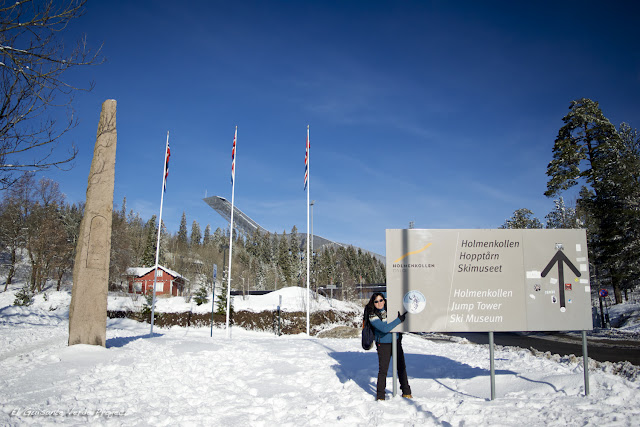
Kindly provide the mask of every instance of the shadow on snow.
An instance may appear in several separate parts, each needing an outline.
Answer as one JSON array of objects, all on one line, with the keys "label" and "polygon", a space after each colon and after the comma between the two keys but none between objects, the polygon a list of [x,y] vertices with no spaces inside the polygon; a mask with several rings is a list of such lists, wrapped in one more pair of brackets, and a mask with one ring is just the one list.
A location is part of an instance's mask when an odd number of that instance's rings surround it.
[{"label": "shadow on snow", "polygon": [[[122,337],[110,338],[106,340],[106,348],[118,348],[123,347],[130,343],[139,339],[145,339],[152,338],[149,334],[140,335],[128,337]],[[153,338],[162,337],[164,335],[157,333],[153,333]]]},{"label": "shadow on snow", "polygon": [[[484,368],[474,367],[445,357],[433,355],[405,353],[405,359],[409,380],[416,378],[437,380],[444,379],[470,379],[475,377],[490,376],[490,371]],[[333,368],[342,383],[352,380],[368,393],[375,393],[378,365],[377,353],[373,351],[365,353],[361,352],[339,352],[331,351],[327,354],[337,361]],[[518,375],[517,373],[509,370],[496,370],[495,375]],[[392,361],[389,366],[388,376],[392,376]]]}]

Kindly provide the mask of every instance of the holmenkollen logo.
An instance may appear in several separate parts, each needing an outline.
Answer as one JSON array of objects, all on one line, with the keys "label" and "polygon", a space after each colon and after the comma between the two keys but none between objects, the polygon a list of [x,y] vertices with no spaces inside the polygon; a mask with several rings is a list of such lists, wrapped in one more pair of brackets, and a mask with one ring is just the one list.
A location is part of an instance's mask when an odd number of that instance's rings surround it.
[{"label": "holmenkollen logo", "polygon": [[428,243],[423,247],[417,250],[408,252],[397,259],[392,263],[392,268],[397,271],[398,270],[406,271],[409,269],[420,269],[431,268],[435,267],[435,264],[425,263],[411,263],[404,260],[411,255],[415,255],[424,251],[434,243]]}]

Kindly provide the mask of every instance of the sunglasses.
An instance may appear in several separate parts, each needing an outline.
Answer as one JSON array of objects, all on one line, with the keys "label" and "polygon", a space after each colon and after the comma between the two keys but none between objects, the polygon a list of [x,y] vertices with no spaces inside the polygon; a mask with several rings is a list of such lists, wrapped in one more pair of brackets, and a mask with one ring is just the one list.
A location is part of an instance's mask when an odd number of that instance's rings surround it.
[{"label": "sunglasses", "polygon": [[379,299],[381,300],[375,300],[374,303],[377,303],[384,302],[384,299]]}]

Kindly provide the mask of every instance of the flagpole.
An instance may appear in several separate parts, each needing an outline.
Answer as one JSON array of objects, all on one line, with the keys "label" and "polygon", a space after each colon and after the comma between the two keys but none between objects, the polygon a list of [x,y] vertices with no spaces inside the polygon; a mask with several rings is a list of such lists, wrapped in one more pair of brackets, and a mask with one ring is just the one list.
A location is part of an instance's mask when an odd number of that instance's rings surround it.
[{"label": "flagpole", "polygon": [[236,153],[237,131],[237,126],[236,126],[233,144],[232,157],[232,187],[231,210],[230,226],[229,245],[228,275],[226,315],[226,334],[227,338],[230,338],[230,331],[229,322],[230,318],[231,280],[232,256],[233,228],[234,206],[235,173],[235,159]]},{"label": "flagpole", "polygon": [[165,188],[167,175],[167,159],[169,143],[169,131],[167,131],[167,137],[165,151],[165,157],[164,161],[163,174],[160,209],[158,227],[154,272],[153,295],[152,297],[150,337],[153,337],[153,331],[155,312],[156,293],[157,273],[159,261],[160,240],[162,220],[163,202]]},{"label": "flagpole", "polygon": [[310,183],[310,157],[309,128],[309,124],[307,127],[307,141],[306,145],[307,155],[307,172],[307,180],[306,184],[307,188],[307,236],[306,240],[307,250],[306,264],[307,270],[307,319],[306,317],[307,323],[306,332],[308,336],[310,333],[310,249],[309,230],[310,228],[309,223],[310,195],[309,191]]}]

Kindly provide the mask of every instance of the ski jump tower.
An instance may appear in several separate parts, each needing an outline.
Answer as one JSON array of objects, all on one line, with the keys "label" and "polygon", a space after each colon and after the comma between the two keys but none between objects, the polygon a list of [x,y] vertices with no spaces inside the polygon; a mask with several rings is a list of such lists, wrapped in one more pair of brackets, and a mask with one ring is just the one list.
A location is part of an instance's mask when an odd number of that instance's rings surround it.
[{"label": "ski jump tower", "polygon": [[[257,229],[262,233],[268,232],[254,220],[240,210],[234,204],[234,229],[246,237],[251,236]],[[202,199],[227,221],[230,222],[231,214],[231,203],[223,197],[219,196],[213,196]],[[312,250],[316,253],[324,247],[328,245],[333,246],[348,246],[313,234],[311,241],[313,245]],[[306,234],[299,233],[299,237],[301,242],[301,247],[306,247]]]},{"label": "ski jump tower", "polygon": [[[261,230],[261,232],[266,232],[265,228],[260,227],[259,224],[244,213],[235,206],[234,207],[234,228],[246,237],[250,236],[257,230]],[[218,196],[213,196],[202,199],[225,219],[230,223],[231,217],[231,203],[225,198]]]}]

